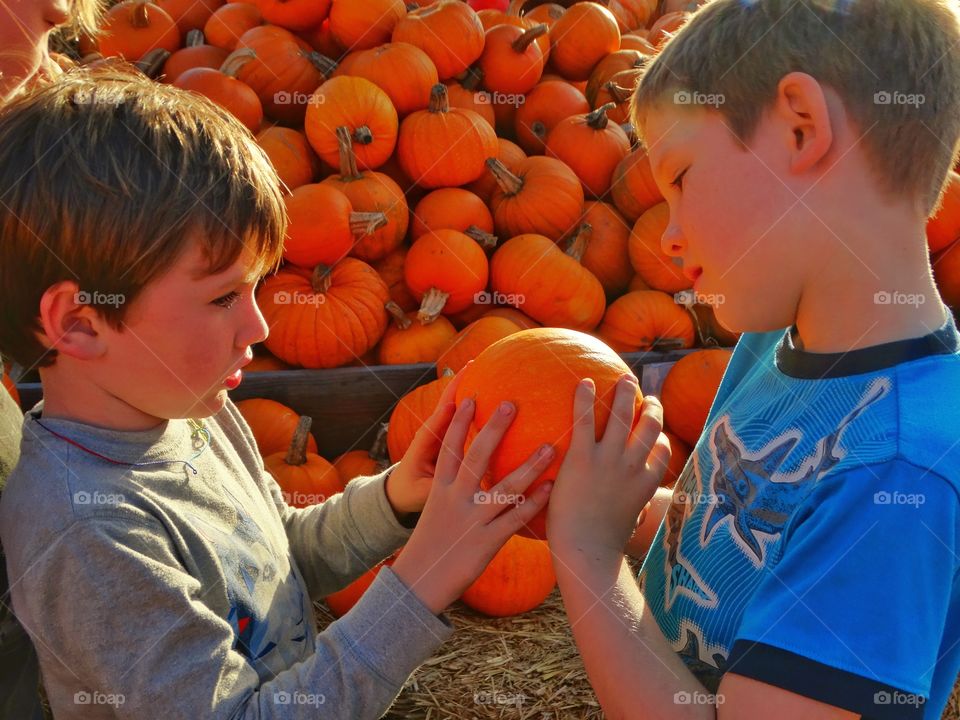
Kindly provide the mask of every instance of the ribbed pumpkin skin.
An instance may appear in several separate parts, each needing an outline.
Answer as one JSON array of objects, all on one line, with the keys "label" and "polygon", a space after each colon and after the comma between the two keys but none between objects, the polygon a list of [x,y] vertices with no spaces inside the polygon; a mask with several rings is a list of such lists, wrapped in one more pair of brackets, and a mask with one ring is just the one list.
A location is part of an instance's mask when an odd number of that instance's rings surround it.
[{"label": "ribbed pumpkin skin", "polygon": [[690,313],[669,295],[660,291],[648,290],[630,292],[615,300],[607,309],[603,321],[597,331],[599,337],[619,352],[684,349],[693,347],[695,340],[695,327]]},{"label": "ribbed pumpkin skin", "polygon": [[473,239],[455,230],[443,229],[427,234],[418,239],[408,251],[404,269],[406,284],[417,300],[421,300],[432,287],[450,294],[443,309],[443,314],[448,315],[464,310],[473,304],[475,295],[486,288],[489,275],[489,266],[485,253]]},{"label": "ribbed pumpkin skin", "polygon": [[268,456],[264,460],[264,465],[280,487],[285,501],[292,507],[302,508],[321,503],[344,490],[344,484],[335,467],[328,461],[315,453],[308,453],[306,461],[303,465],[290,465],[285,460],[286,450]]},{"label": "ribbed pumpkin skin", "polygon": [[126,0],[114,6],[105,14],[102,33],[98,36],[99,51],[105,57],[122,57],[133,64],[148,52],[156,48],[162,48],[174,53],[181,46],[181,34],[173,18],[162,8],[155,4],[141,0]]},{"label": "ribbed pumpkin skin", "polygon": [[631,226],[615,207],[607,203],[591,201],[585,204],[583,222],[590,224],[592,229],[581,263],[597,277],[609,297],[621,295],[627,288],[634,273],[629,261],[629,239]]},{"label": "ribbed pumpkin skin", "polygon": [[479,612],[492,617],[506,617],[525,613],[539,606],[549,596],[557,583],[550,551],[546,542],[513,535],[495,555],[484,571],[464,592],[461,599],[466,605]]},{"label": "ribbed pumpkin skin", "polygon": [[440,188],[425,195],[417,204],[413,212],[410,234],[413,241],[429,232],[440,229],[452,229],[463,232],[471,226],[475,226],[481,230],[492,233],[494,228],[492,215],[483,200],[470,191],[460,188]]},{"label": "ribbed pumpkin skin", "polygon": [[360,239],[354,246],[351,255],[367,262],[374,262],[383,258],[402,243],[407,231],[409,222],[409,211],[403,191],[395,181],[384,173],[375,171],[365,171],[354,177],[339,175],[333,175],[324,179],[321,183],[332,185],[347,196],[356,212],[383,212],[387,217],[387,224]]},{"label": "ribbed pumpkin skin", "polygon": [[[456,396],[457,404],[469,397],[475,399],[476,407],[467,442],[468,446],[503,401],[510,401],[516,406],[516,416],[491,459],[490,470],[481,483],[484,489],[489,489],[518,467],[544,443],[551,443],[556,451],[555,459],[528,489],[528,493],[547,480],[554,480],[570,443],[575,388],[582,378],[591,377],[596,384],[597,396],[595,418],[597,439],[601,438],[609,416],[616,383],[622,375],[630,372],[629,368],[615,352],[596,338],[576,331],[552,328],[539,328],[514,333],[484,350],[462,373]],[[545,540],[545,511],[541,511],[520,534]],[[638,418],[642,395],[638,386],[635,407],[635,422]]]},{"label": "ribbed pumpkin skin", "polygon": [[407,313],[407,317],[412,324],[405,330],[392,323],[388,327],[379,345],[379,360],[381,364],[388,365],[436,362],[455,339],[458,332],[448,319],[441,315],[429,324],[422,324],[418,321],[416,311]]},{"label": "ribbed pumpkin skin", "polygon": [[484,47],[484,29],[476,12],[466,4],[457,0],[442,0],[434,4],[412,11],[398,23],[392,34],[392,42],[407,42],[422,49],[432,60],[442,81],[464,71],[480,57]]},{"label": "ribbed pumpkin skin", "polygon": [[460,371],[469,361],[474,359],[481,352],[495,342],[522,329],[508,318],[485,316],[473,322],[460,331],[436,361],[437,365],[438,376],[442,376],[444,371],[449,370],[455,373]]},{"label": "ribbed pumpkin skin", "polygon": [[553,26],[550,33],[551,45],[551,63],[562,76],[570,80],[579,81],[587,81],[593,69],[603,58],[620,48],[620,31],[615,17],[603,6],[592,2],[581,2],[571,6]]},{"label": "ribbed pumpkin skin", "polygon": [[243,3],[237,2],[224,5],[217,9],[207,21],[203,29],[206,40],[209,44],[231,52],[235,49],[240,38],[247,31],[260,25],[263,21],[259,8],[254,3]]},{"label": "ribbed pumpkin skin", "polygon": [[730,349],[710,349],[696,351],[685,356],[673,365],[665,378],[661,392],[665,425],[689,446],[694,447],[702,432],[711,406],[732,353]]},{"label": "ribbed pumpkin skin", "polygon": [[604,128],[591,125],[593,113],[583,115],[575,115],[560,121],[548,134],[546,144],[547,156],[559,158],[575,172],[583,184],[586,193],[594,199],[606,196],[611,186],[614,172],[617,166],[630,152],[630,142],[624,130],[615,122],[607,120]]},{"label": "ribbed pumpkin skin", "polygon": [[561,120],[572,115],[587,113],[591,109],[588,101],[582,92],[567,82],[559,80],[540,80],[542,81],[527,94],[525,102],[518,108],[514,119],[517,142],[529,154],[543,154],[545,150],[545,141],[548,134]]},{"label": "ribbed pumpkin skin", "polygon": [[556,242],[576,229],[583,211],[584,199],[583,188],[575,173],[562,162],[553,158],[534,156],[519,163],[514,173],[523,183],[523,188],[515,194],[510,194],[499,186],[494,189],[490,203],[497,235],[504,239],[528,233],[543,234]]},{"label": "ribbed pumpkin skin", "polygon": [[[235,403],[250,428],[258,447],[260,454],[264,457],[280,452],[285,452],[291,442],[300,416],[290,408],[276,401],[264,398],[252,398]],[[308,435],[307,448],[309,452],[317,453],[318,449],[314,436]]]},{"label": "ribbed pumpkin skin", "polygon": [[424,109],[428,106],[432,87],[439,81],[437,70],[430,58],[421,49],[407,43],[399,42],[392,42],[351,55],[352,60],[348,74],[365,78],[380,87],[389,97],[399,116],[403,117],[414,111]]},{"label": "ribbed pumpkin skin", "polygon": [[402,397],[394,408],[390,417],[387,438],[388,453],[392,463],[400,461],[406,452],[416,433],[435,410],[445,388],[454,379],[451,374],[417,387]]},{"label": "ribbed pumpkin skin", "polygon": [[494,290],[522,301],[518,307],[523,312],[544,325],[586,331],[593,330],[602,319],[606,304],[603,288],[599,281],[578,262],[558,248],[548,237],[535,234],[525,234],[511,238],[496,251],[491,262],[491,284]]},{"label": "ribbed pumpkin skin", "polygon": [[353,245],[354,237],[350,224],[352,206],[344,194],[331,186],[322,184],[308,184],[300,187],[284,198],[289,220],[284,246],[284,260],[303,267],[313,267],[320,263],[332,265],[347,255]]},{"label": "ribbed pumpkin skin", "polygon": [[270,351],[285,362],[307,368],[330,368],[340,366],[367,352],[380,340],[386,328],[387,316],[384,306],[389,298],[388,288],[375,270],[364,262],[347,257],[333,267],[330,274],[331,284],[327,292],[315,292],[311,283],[311,271],[290,265],[265,280],[257,294],[257,302],[271,331],[264,344]]},{"label": "ribbed pumpkin skin", "polygon": [[681,261],[664,253],[661,248],[661,237],[667,228],[669,220],[669,209],[664,201],[646,211],[636,222],[631,233],[629,252],[631,264],[643,281],[652,288],[672,294],[691,288],[694,283],[683,274]]}]

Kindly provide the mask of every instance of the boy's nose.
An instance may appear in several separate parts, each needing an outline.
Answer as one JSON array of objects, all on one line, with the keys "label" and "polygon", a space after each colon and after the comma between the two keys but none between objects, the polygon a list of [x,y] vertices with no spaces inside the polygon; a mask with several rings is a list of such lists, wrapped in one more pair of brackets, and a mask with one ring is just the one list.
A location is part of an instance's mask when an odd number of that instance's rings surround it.
[{"label": "boy's nose", "polygon": [[245,314],[244,324],[238,335],[237,342],[237,346],[245,348],[250,345],[262,342],[266,339],[269,333],[269,328],[256,302],[255,298],[251,297],[250,306]]},{"label": "boy's nose", "polygon": [[67,22],[70,17],[71,3],[67,0],[47,0],[44,4],[44,19],[53,25],[58,26]]},{"label": "boy's nose", "polygon": [[671,222],[661,237],[661,248],[664,253],[672,257],[680,257],[683,253],[685,243],[682,233],[677,225]]}]

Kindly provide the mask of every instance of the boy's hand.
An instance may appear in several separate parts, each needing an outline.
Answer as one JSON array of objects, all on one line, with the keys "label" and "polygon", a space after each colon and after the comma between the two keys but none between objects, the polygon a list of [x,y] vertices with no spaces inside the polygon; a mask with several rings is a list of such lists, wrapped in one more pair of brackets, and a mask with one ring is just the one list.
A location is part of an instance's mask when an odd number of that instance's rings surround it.
[{"label": "boy's hand", "polygon": [[445,389],[434,412],[417,432],[405,454],[388,476],[385,488],[388,500],[398,518],[405,514],[421,512],[423,508],[433,483],[438,455],[440,451],[443,439],[452,419],[456,407],[454,403],[455,393],[461,377],[459,372]]},{"label": "boy's hand", "polygon": [[551,484],[546,482],[514,507],[511,500],[520,496],[551,462],[554,451],[547,445],[543,455],[535,454],[478,500],[481,479],[487,469],[491,456],[516,414],[512,405],[506,402],[478,433],[465,456],[463,450],[475,407],[472,399],[461,402],[444,437],[436,467],[435,480],[418,525],[393,566],[393,572],[436,614],[440,613],[476,579],[505,541],[542,509],[550,493]]},{"label": "boy's hand", "polygon": [[574,424],[570,446],[558,473],[556,488],[552,494],[547,516],[547,536],[555,557],[561,558],[568,552],[588,552],[593,559],[601,557],[619,561],[638,522],[638,516],[654,494],[664,474],[670,455],[669,444],[662,433],[662,407],[657,399],[651,396],[644,398],[639,421],[632,432],[637,384],[635,377],[624,375],[618,383],[611,413],[602,440],[595,442],[594,417],[595,387],[592,380],[583,380],[577,387],[574,402]]}]

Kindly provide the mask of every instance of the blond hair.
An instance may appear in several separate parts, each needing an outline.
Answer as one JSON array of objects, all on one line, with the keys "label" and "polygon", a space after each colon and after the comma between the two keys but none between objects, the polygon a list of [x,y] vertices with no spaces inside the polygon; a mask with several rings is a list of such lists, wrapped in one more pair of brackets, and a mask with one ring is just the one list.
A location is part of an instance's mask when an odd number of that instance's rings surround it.
[{"label": "blond hair", "polygon": [[127,307],[146,284],[168,270],[194,236],[199,239],[213,274],[227,268],[246,249],[260,261],[263,271],[279,265],[287,221],[278,178],[269,160],[246,129],[232,115],[200,96],[151,81],[138,73],[109,68],[97,72],[79,68],[20,97],[0,108],[0,315],[0,350],[25,367],[51,364],[56,356],[38,341],[40,298],[52,284],[73,279],[82,291],[123,295],[124,304],[93,306],[114,327],[119,329]]},{"label": "blond hair", "polygon": [[646,67],[633,99],[632,115],[641,134],[643,115],[654,104],[675,99],[710,98],[738,139],[748,142],[762,115],[775,98],[779,81],[788,73],[800,70],[838,92],[850,117],[863,133],[862,144],[880,187],[892,195],[912,195],[928,213],[936,207],[949,169],[954,165],[960,134],[960,22],[955,0],[713,0],[701,8]]}]

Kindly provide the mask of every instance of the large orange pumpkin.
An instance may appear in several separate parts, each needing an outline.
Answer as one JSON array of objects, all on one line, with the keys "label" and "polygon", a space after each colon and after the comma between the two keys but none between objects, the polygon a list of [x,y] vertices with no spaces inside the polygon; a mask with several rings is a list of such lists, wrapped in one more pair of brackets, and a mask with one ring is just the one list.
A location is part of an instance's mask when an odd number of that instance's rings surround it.
[{"label": "large orange pumpkin", "polygon": [[271,331],[265,343],[268,349],[279,358],[291,364],[311,368],[338,367],[364,354],[376,345],[386,329],[387,315],[384,306],[389,297],[387,287],[373,268],[358,259],[346,257],[331,268],[320,265],[311,270],[289,265],[264,281],[257,293],[257,302]]},{"label": "large orange pumpkin", "polygon": [[158,6],[145,0],[124,0],[111,8],[105,15],[102,30],[98,37],[99,52],[105,57],[118,56],[132,62],[139,60],[150,51],[159,48],[165,49],[172,53],[180,47],[181,35],[175,22],[167,12]]},{"label": "large orange pumpkin", "polygon": [[256,0],[264,18],[267,22],[290,30],[306,30],[318,26],[326,19],[331,7],[331,0]]},{"label": "large orange pumpkin", "polygon": [[476,12],[468,5],[458,0],[441,0],[441,1],[413,11],[397,23],[392,35],[392,41],[409,43],[422,49],[431,59],[436,67],[440,79],[445,80],[461,73],[479,58],[484,48],[484,29]]},{"label": "large orange pumpkin", "polygon": [[530,233],[541,234],[557,242],[577,229],[583,210],[584,199],[583,188],[575,173],[561,161],[554,158],[535,156],[517,163],[513,172],[497,159],[488,160],[486,164],[496,179],[498,187],[493,192],[490,203],[497,235],[504,238]]},{"label": "large orange pumpkin", "polygon": [[421,303],[418,317],[423,322],[428,322],[440,314],[451,314],[459,312],[472,305],[477,294],[485,290],[489,276],[489,263],[483,250],[471,237],[454,230],[442,229],[424,235],[415,242],[408,252],[404,268],[406,284],[413,294]]},{"label": "large orange pumpkin", "polygon": [[707,417],[732,353],[727,349],[708,349],[695,351],[677,361],[671,368],[664,380],[661,393],[665,425],[691,447],[695,446],[704,428]]},{"label": "large orange pumpkin", "polygon": [[386,443],[387,423],[382,423],[372,445],[369,450],[350,450],[337,457],[333,463],[341,479],[345,484],[357,477],[375,475],[387,469],[389,465],[386,455]]},{"label": "large orange pumpkin", "polygon": [[547,34],[548,28],[547,24],[540,24],[528,29],[510,25],[498,25],[487,31],[484,50],[479,61],[479,67],[483,74],[484,84],[488,90],[511,94],[526,94],[539,82],[544,69],[545,57],[540,45],[534,41]]},{"label": "large orange pumpkin", "polygon": [[592,2],[578,2],[572,6],[555,22],[550,31],[551,49],[551,64],[564,77],[570,80],[583,81],[588,80],[593,69],[604,57],[620,49],[620,31],[616,18],[602,5]]},{"label": "large orange pumpkin", "polygon": [[307,450],[307,442],[312,421],[310,417],[305,416],[300,419],[288,450],[275,453],[264,458],[264,465],[279,485],[286,503],[292,507],[302,508],[321,503],[332,496],[344,490],[344,484],[334,466],[321,456]]},{"label": "large orange pumpkin", "polygon": [[485,569],[461,596],[461,600],[469,607],[485,615],[496,617],[506,617],[525,613],[539,606],[549,596],[556,584],[556,579],[550,549],[546,542],[513,535],[499,550]]},{"label": "large orange pumpkin", "polygon": [[[253,398],[237,402],[236,405],[250,428],[258,447],[260,454],[265,457],[279,452],[283,452],[290,446],[299,421],[299,415],[290,408],[274,400],[263,398]],[[314,454],[318,452],[317,444],[312,435],[307,435],[307,449]]]},{"label": "large orange pumpkin", "polygon": [[219,69],[229,53],[224,49],[205,43],[203,33],[199,30],[191,30],[187,35],[183,48],[171,54],[164,64],[161,79],[164,83],[173,83],[183,72],[196,67],[205,67],[213,69]]},{"label": "large orange pumpkin", "polygon": [[640,67],[645,63],[646,55],[634,50],[618,50],[602,59],[593,70],[587,83],[585,95],[592,109],[599,105],[596,100],[598,93],[603,85],[620,72],[626,70]]},{"label": "large orange pumpkin", "polygon": [[661,202],[648,210],[635,222],[631,235],[629,247],[630,262],[638,275],[652,288],[672,294],[691,288],[694,283],[683,274],[682,261],[678,258],[669,256],[661,249],[661,237],[667,228],[669,220],[669,209],[666,202]]},{"label": "large orange pumpkin", "polygon": [[598,336],[618,352],[662,351],[692,348],[695,342],[694,320],[684,307],[678,305],[670,295],[656,290],[642,290],[627,293],[617,299],[608,307],[602,322],[597,331]]},{"label": "large orange pumpkin", "polygon": [[[576,331],[553,328],[539,328],[517,332],[490,346],[462,371],[456,395],[457,404],[469,397],[475,400],[475,413],[468,436],[468,445],[503,401],[511,401],[516,408],[516,416],[494,453],[489,466],[490,471],[480,484],[488,490],[522,464],[543,444],[551,444],[556,452],[554,460],[528,489],[528,493],[547,480],[554,480],[570,443],[575,389],[581,378],[592,378],[596,386],[595,424],[598,441],[606,427],[617,382],[621,376],[632,371],[615,352],[596,338]],[[541,511],[521,532],[524,536],[545,539],[545,512]],[[635,423],[638,419],[642,397],[638,383],[635,405]]]}]

